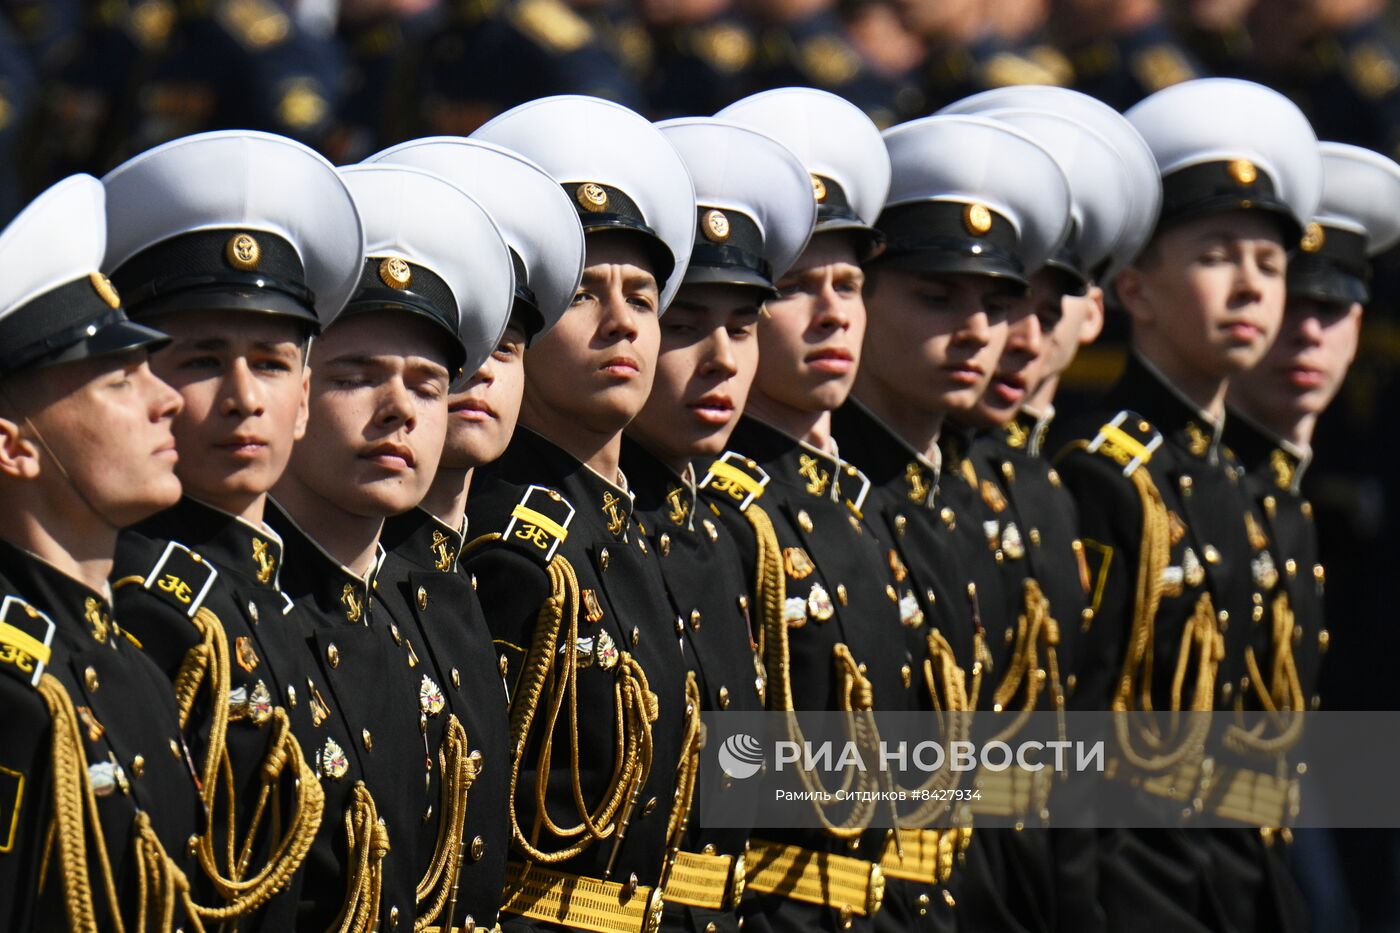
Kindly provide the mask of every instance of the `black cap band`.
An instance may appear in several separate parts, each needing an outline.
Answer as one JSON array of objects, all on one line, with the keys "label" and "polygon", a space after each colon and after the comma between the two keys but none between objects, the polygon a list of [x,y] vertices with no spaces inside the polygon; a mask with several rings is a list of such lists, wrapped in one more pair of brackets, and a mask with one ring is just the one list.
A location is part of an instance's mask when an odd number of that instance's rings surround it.
[{"label": "black cap band", "polygon": [[979,275],[1012,280],[1023,286],[1028,284],[1026,271],[1019,254],[1019,237],[1008,219],[983,204],[946,201],[925,201],[888,208],[876,222],[886,239],[886,249],[876,261],[937,273]]},{"label": "black cap band", "polygon": [[[167,338],[155,331],[130,325],[123,309],[117,305],[116,293],[101,275],[94,274],[51,290],[12,311],[0,320],[0,374],[8,375],[30,366],[51,364],[98,354],[166,342]],[[127,331],[121,340],[110,340],[112,328],[123,326]]]},{"label": "black cap band", "polygon": [[700,206],[697,213],[696,236],[685,281],[692,284],[732,284],[757,287],[773,293],[773,267],[762,257],[763,237],[756,221],[742,212]]},{"label": "black cap band", "polygon": [[1297,251],[1290,255],[1287,272],[1287,287],[1290,295],[1300,295],[1321,301],[1351,304],[1369,302],[1372,271],[1368,255],[1368,239],[1361,234],[1313,223],[1306,228]]},{"label": "black cap band", "polygon": [[1079,297],[1087,294],[1092,275],[1084,267],[1084,262],[1078,251],[1080,232],[1077,221],[1071,221],[1071,230],[1064,242],[1045,262],[1045,269],[1057,278],[1059,286],[1065,294]]},{"label": "black cap band", "polygon": [[1176,223],[1215,214],[1237,211],[1260,211],[1270,214],[1282,224],[1287,242],[1295,239],[1300,233],[1299,225],[1288,205],[1277,195],[1274,182],[1263,169],[1245,158],[1196,164],[1171,173],[1162,178],[1163,200],[1157,226],[1157,233]]},{"label": "black cap band", "polygon": [[112,276],[134,318],[138,319],[181,310],[208,310],[219,307],[219,302],[209,300],[210,294],[223,293],[240,296],[230,307],[295,317],[316,324],[315,296],[307,285],[304,266],[295,248],[284,238],[264,231],[226,229],[198,231],[174,236],[145,249],[123,262]]},{"label": "black cap band", "polygon": [[425,318],[438,326],[448,338],[450,368],[455,372],[465,363],[466,351],[458,329],[459,314],[457,301],[447,282],[431,270],[398,257],[389,256],[366,258],[356,290],[340,316],[386,310],[408,311]]},{"label": "black cap band", "polygon": [[569,182],[561,185],[574,201],[585,233],[616,231],[641,234],[650,240],[648,247],[654,267],[652,271],[659,284],[666,283],[675,267],[675,258],[670,248],[647,222],[636,202],[623,191],[614,187],[594,182]]}]

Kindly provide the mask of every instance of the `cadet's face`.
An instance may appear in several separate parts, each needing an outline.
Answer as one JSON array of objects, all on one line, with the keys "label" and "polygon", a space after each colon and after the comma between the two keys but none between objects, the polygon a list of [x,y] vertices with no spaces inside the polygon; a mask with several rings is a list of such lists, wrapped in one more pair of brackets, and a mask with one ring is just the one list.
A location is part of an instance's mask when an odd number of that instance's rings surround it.
[{"label": "cadet's face", "polygon": [[1067,295],[1061,298],[1058,305],[1058,317],[1054,307],[1043,302],[1034,277],[1032,283],[1032,300],[1037,302],[1047,345],[1041,380],[1060,377],[1073,362],[1079,349],[1097,339],[1103,327],[1103,290],[1097,286],[1092,286],[1084,297]]},{"label": "cadet's face", "polygon": [[1285,299],[1286,256],[1280,232],[1271,221],[1249,213],[1234,213],[1185,222],[1158,236],[1147,259],[1120,277],[1120,293],[1142,337],[1177,364],[1222,380],[1258,364],[1280,327]]},{"label": "cadet's face", "polygon": [[447,430],[447,402],[450,380],[442,338],[435,327],[404,312],[373,312],[354,315],[331,326],[312,344],[311,365],[310,419],[304,438],[295,445],[290,470],[299,483],[345,511],[367,517],[385,517],[412,509],[429,489],[440,459]]},{"label": "cadet's face", "polygon": [[1312,299],[1296,297],[1288,300],[1286,313],[1278,337],[1258,366],[1232,380],[1230,390],[1231,401],[1240,398],[1248,411],[1268,416],[1270,423],[1293,421],[1304,416],[1321,414],[1335,398],[1356,355],[1361,327],[1362,308],[1360,304],[1323,303]]},{"label": "cadet's face", "polygon": [[285,319],[250,313],[219,314],[170,314],[151,323],[171,336],[173,343],[152,355],[151,364],[157,375],[181,393],[185,406],[173,426],[180,454],[179,474],[186,494],[239,515],[250,501],[270,490],[285,469],[295,443],[306,431],[308,374],[302,359],[303,336],[301,327]]},{"label": "cadet's face", "polygon": [[586,270],[573,303],[557,324],[529,349],[525,363],[525,409],[532,414],[532,422],[559,426],[573,422],[596,434],[617,434],[640,412],[652,387],[659,343],[659,287],[645,253],[630,236],[604,233],[588,235]]},{"label": "cadet's face", "polygon": [[963,275],[933,275],[881,268],[871,295],[872,323],[866,343],[867,371],[883,391],[914,410],[936,414],[972,411],[987,388],[1007,340],[1008,318],[1014,307],[1027,303],[1009,292],[1008,285],[986,277]]},{"label": "cadet's face", "polygon": [[756,289],[730,285],[690,285],[682,288],[661,322],[661,341],[656,377],[648,402],[627,430],[666,462],[674,464],[699,456],[722,452],[744,406],[758,366],[759,350],[756,334],[761,296]]},{"label": "cadet's face", "polygon": [[55,365],[34,376],[33,389],[14,401],[28,416],[62,467],[62,472],[49,464],[55,484],[69,485],[61,479],[63,471],[86,503],[116,528],[133,524],[177,503],[182,491],[175,469],[178,458],[171,424],[183,405],[179,394],[152,374],[145,350]]},{"label": "cadet's face", "polygon": [[1032,285],[1028,295],[1014,300],[1007,324],[1007,337],[987,389],[978,402],[970,420],[974,423],[990,427],[1002,426],[1014,418],[1028,394],[1039,384],[1045,372],[1048,343],[1046,335],[1060,318],[1061,292],[1047,273],[1039,272],[1032,277]]},{"label": "cadet's face", "polygon": [[524,357],[526,338],[522,329],[511,324],[487,361],[448,399],[449,421],[442,463],[443,468],[465,470],[492,462],[503,453],[513,434],[520,411],[524,387]]},{"label": "cadet's face", "polygon": [[843,405],[855,380],[866,326],[866,310],[862,295],[864,274],[857,263],[855,248],[849,238],[832,232],[816,236],[794,266],[778,284],[779,296],[766,302],[768,314],[758,325],[760,356],[754,390],[782,406],[804,412],[832,411]]}]

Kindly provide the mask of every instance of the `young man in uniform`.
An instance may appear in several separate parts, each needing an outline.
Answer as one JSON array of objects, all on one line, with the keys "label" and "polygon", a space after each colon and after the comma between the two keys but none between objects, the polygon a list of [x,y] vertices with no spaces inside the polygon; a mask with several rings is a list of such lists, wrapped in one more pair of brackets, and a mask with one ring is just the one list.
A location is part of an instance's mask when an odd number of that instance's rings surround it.
[{"label": "young man in uniform", "polygon": [[[1156,156],[1165,194],[1158,225],[1147,246],[1117,278],[1115,289],[1132,322],[1132,358],[1102,409],[1078,422],[1056,466],[1079,505],[1082,539],[1090,569],[1093,621],[1081,641],[1078,691],[1104,709],[1200,712],[1258,703],[1244,665],[1278,575],[1257,533],[1252,504],[1239,484],[1241,470],[1220,439],[1229,380],[1260,361],[1282,322],[1287,253],[1316,202],[1322,174],[1313,131],[1297,108],[1276,93],[1248,82],[1216,79],[1186,83],[1155,94],[1126,114]],[[1126,739],[1113,744],[1109,766],[1116,778],[1099,799],[1166,829],[1113,829],[1100,834],[1100,896],[1112,929],[1280,928],[1286,919],[1275,895],[1283,886],[1276,855],[1250,830],[1189,833],[1175,827],[1185,801],[1198,797],[1212,817],[1271,827],[1285,822],[1282,787],[1271,810],[1266,796],[1244,795],[1259,807],[1241,806],[1232,789],[1241,780],[1273,780],[1266,755],[1220,755],[1208,771],[1189,746],[1203,737],[1196,727],[1168,740],[1130,723]]]},{"label": "young man in uniform", "polygon": [[[0,234],[0,260],[8,273],[0,299],[0,497],[7,519],[0,531],[0,696],[5,741],[0,746],[0,926],[13,931],[114,928],[173,904],[166,931],[189,915],[188,888],[174,885],[177,874],[199,886],[199,866],[185,842],[203,829],[199,787],[168,680],[112,616],[109,578],[119,530],[177,502],[180,493],[171,423],[181,408],[180,396],[151,373],[146,353],[167,339],[157,331],[128,321],[109,282],[99,271],[106,243],[102,185],[90,176],[73,176],[43,193]],[[153,877],[162,882],[160,891],[147,888]]]},{"label": "young man in uniform", "polygon": [[385,548],[416,569],[407,577],[410,590],[444,572],[470,584],[452,597],[457,625],[470,646],[459,676],[471,685],[476,701],[458,711],[473,748],[481,753],[481,767],[473,783],[464,831],[470,857],[462,864],[457,916],[488,929],[496,923],[511,839],[508,804],[511,748],[506,693],[500,689],[495,649],[470,576],[459,561],[468,530],[465,517],[473,470],[500,457],[514,432],[524,390],[524,354],[529,343],[550,329],[570,306],[584,267],[584,239],[573,203],[553,179],[523,156],[479,141],[462,138],[435,138],[408,142],[372,157],[370,163],[405,165],[434,173],[467,191],[492,214],[506,240],[516,274],[514,300],[505,331],[485,362],[459,379],[448,399],[448,427],[442,460],[427,494],[415,509],[387,520],[382,538]]},{"label": "young man in uniform", "polygon": [[[874,251],[878,239],[871,227],[889,185],[888,155],[875,127],[854,105],[824,91],[790,87],[743,99],[716,115],[758,130],[787,145],[806,166],[817,201],[817,224],[809,245],[777,284],[758,329],[759,366],[749,401],[722,457],[702,474],[701,485],[738,541],[756,585],[749,596],[764,654],[768,708],[773,711],[827,711],[845,714],[874,741],[873,710],[908,709],[914,661],[902,644],[899,603],[883,549],[861,519],[869,481],[840,456],[831,428],[831,413],[844,402],[855,378],[866,321],[860,263]],[[813,800],[814,828],[755,829],[747,857],[745,919],[749,929],[872,929],[886,892],[882,858],[904,848],[891,831],[870,829],[876,805],[883,806],[886,826],[893,819],[892,801],[853,807],[834,795],[830,803]],[[845,773],[857,791],[878,791],[875,773]]]},{"label": "young man in uniform", "polygon": [[467,508],[473,537],[465,555],[496,643],[501,676],[510,697],[513,749],[509,813],[514,836],[502,908],[505,929],[645,930],[659,922],[663,861],[676,833],[671,802],[697,761],[684,733],[698,726],[698,709],[686,710],[684,660],[674,638],[657,558],[634,519],[631,491],[619,465],[623,429],[644,405],[654,377],[660,318],[683,278],[693,239],[694,193],[683,161],[658,130],[633,111],[599,99],[567,96],[536,101],[503,114],[478,131],[477,138],[518,151],[544,168],[573,200],[585,233],[587,261],[569,311],[527,351],[521,422],[501,459],[477,470]]},{"label": "young man in uniform", "polygon": [[[372,785],[380,826],[369,840],[370,856],[381,856],[386,834],[388,851],[381,903],[365,911],[389,928],[404,923],[451,925],[457,907],[459,866],[471,855],[462,831],[475,773],[486,766],[462,725],[466,707],[477,700],[460,672],[470,651],[456,617],[459,578],[445,575],[409,586],[410,569],[378,543],[385,518],[416,506],[431,483],[446,435],[448,386],[466,361],[475,367],[500,338],[510,306],[514,278],[505,245],[489,215],[467,195],[435,175],[396,166],[357,166],[339,170],[364,222],[366,242],[355,292],[312,347],[309,425],[277,487],[269,519],[285,540],[289,559],[282,585],[307,612],[321,674],[331,689],[316,701],[345,708],[366,722],[349,740],[364,769],[393,768],[395,786]],[[359,858],[366,841],[356,837],[348,860]]]},{"label": "young man in uniform", "polygon": [[1389,250],[1400,238],[1400,217],[1395,208],[1400,195],[1400,165],[1372,150],[1326,141],[1319,146],[1324,166],[1321,202],[1289,263],[1285,312],[1281,332],[1259,364],[1232,381],[1227,399],[1231,412],[1225,439],[1246,470],[1245,485],[1263,515],[1263,526],[1288,602],[1286,614],[1277,603],[1273,625],[1285,627],[1274,647],[1288,646],[1292,674],[1279,684],[1281,704],[1294,709],[1319,707],[1316,679],[1330,640],[1323,602],[1324,575],[1310,504],[1301,492],[1302,477],[1311,459],[1313,434],[1318,420],[1338,393],[1357,351],[1364,307],[1371,299],[1369,258]]},{"label": "young man in uniform", "polygon": [[[936,117],[913,121],[885,132],[894,170],[891,194],[876,226],[886,236],[886,251],[866,265],[872,322],[866,338],[866,364],[856,381],[855,398],[838,413],[836,424],[879,486],[872,511],[890,542],[920,613],[904,620],[915,643],[926,643],[932,677],[920,678],[920,709],[962,711],[992,707],[992,687],[1000,691],[1013,646],[999,638],[1003,614],[987,611],[987,605],[1002,605],[1002,581],[988,551],[971,491],[962,502],[947,494],[961,478],[947,473],[941,442],[948,417],[976,405],[1006,342],[1008,317],[1019,307],[1029,278],[1061,239],[1069,218],[1068,187],[1054,159],[1027,136],[1002,126],[962,117]],[[949,887],[962,915],[984,925],[1017,930],[1027,894],[1011,884],[989,858],[998,854],[993,835],[980,831],[967,842],[954,830],[938,840],[944,848],[968,849],[967,862],[936,879]]]},{"label": "young man in uniform", "polygon": [[[758,365],[757,329],[764,302],[774,295],[772,281],[782,275],[806,245],[815,221],[816,206],[806,168],[787,148],[755,130],[708,118],[688,118],[658,124],[685,160],[696,188],[694,244],[684,283],[663,320],[656,378],[644,409],[628,426],[621,460],[636,495],[636,513],[657,553],[675,614],[675,634],[695,683],[695,697],[703,710],[759,711],[765,707],[766,680],[757,651],[749,594],[752,579],[732,534],[699,494],[697,473],[721,454],[743,408]],[[664,893],[667,907],[663,929],[738,929],[738,898],[744,884],[746,828],[702,828],[695,816],[670,865]],[[748,815],[756,816],[756,799],[749,797]]]},{"label": "young man in uniform", "polygon": [[[982,116],[1025,130],[1055,156],[1070,182],[1073,229],[1069,238],[1042,268],[1032,274],[1029,301],[1010,322],[1007,346],[992,373],[991,384],[972,410],[954,414],[960,421],[984,429],[971,450],[978,473],[992,484],[990,502],[1002,509],[984,513],[983,520],[1025,536],[1019,547],[1001,548],[1010,591],[1025,594],[1027,618],[1039,618],[1044,637],[1034,650],[1045,659],[1048,684],[1038,700],[1038,709],[1075,709],[1074,642],[1093,617],[1088,612],[1088,577],[1075,504],[1043,453],[1053,411],[1055,385],[1082,343],[1092,342],[1102,326],[1102,293],[1097,284],[1134,256],[1154,228],[1161,195],[1155,160],[1139,134],[1112,108],[1071,90],[1041,87],[996,89],[956,103],[948,111]],[[1045,884],[1044,913],[1056,929],[1101,930],[1105,922],[1097,901],[1097,868],[1092,828],[1060,828],[1045,836],[1029,833],[1003,838],[1051,871],[1038,875]],[[1047,812],[1079,818],[1091,809],[1091,801],[1067,799],[1062,791],[1049,799]],[[1037,821],[1041,814],[1019,809],[1017,817]]]},{"label": "young man in uniform", "polygon": [[[123,533],[113,577],[119,615],[130,615],[131,630],[202,717],[191,718],[187,736],[208,793],[221,786],[224,766],[232,779],[227,794],[211,795],[212,831],[200,841],[206,865],[216,871],[228,895],[256,896],[279,875],[293,880],[260,913],[258,923],[271,930],[295,924],[304,873],[293,874],[317,833],[324,798],[309,758],[323,737],[305,699],[315,683],[302,633],[279,587],[283,556],[280,538],[263,520],[269,490],[281,475],[306,424],[308,376],[305,358],[311,336],[342,305],[354,283],[362,234],[352,198],[330,164],[301,144],[271,135],[233,132],[186,138],[137,157],[107,175],[108,266],[134,317],[169,332],[173,342],[151,359],[158,374],[181,393],[185,405],[174,423],[184,495],[180,503]],[[323,865],[312,869],[313,884],[343,885],[339,870]],[[222,736],[210,734],[209,712],[227,706],[230,716]],[[285,815],[277,838],[272,837],[273,802]],[[219,655],[227,656],[228,679],[220,677]],[[286,853],[266,867],[262,862],[279,849]],[[280,759],[285,764],[269,775],[264,768]],[[209,184],[210,172],[220,173],[222,184]]]}]

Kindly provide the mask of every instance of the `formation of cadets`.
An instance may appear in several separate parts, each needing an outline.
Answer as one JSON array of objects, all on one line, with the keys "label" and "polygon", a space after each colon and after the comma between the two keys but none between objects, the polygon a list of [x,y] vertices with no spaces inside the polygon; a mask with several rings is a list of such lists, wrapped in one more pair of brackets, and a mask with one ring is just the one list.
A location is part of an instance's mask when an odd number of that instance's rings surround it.
[{"label": "formation of cadets", "polygon": [[[1196,737],[1123,732],[1109,749],[1109,795],[1132,813],[1207,812],[1237,829],[1041,829],[1060,802],[1048,783],[978,774],[979,798],[954,828],[930,828],[939,808],[900,807],[889,830],[865,802],[814,802],[810,829],[770,828],[755,801],[747,828],[716,829],[696,819],[703,711],[824,710],[847,717],[863,742],[878,741],[874,711],[979,712],[978,729],[1010,736],[1025,710],[1316,710],[1318,665],[1329,644],[1313,510],[1299,492],[1314,430],[1354,358],[1373,256],[1400,241],[1400,166],[1375,152],[1319,139],[1302,112],[1279,93],[1241,79],[1196,79],[1154,93],[1123,115],[1085,94],[1052,86],[991,89],[883,131],[850,101],[808,86],[765,90],[706,116],[656,122],[597,96],[557,96],[520,103],[464,136],[419,137],[339,168],[294,139],[251,130],[195,133],[133,155],[100,179],[77,173],[48,188],[0,233],[0,636],[0,928],[7,930],[374,930],[797,931],[1287,930],[1304,916],[1287,858],[1298,795],[1288,734],[1245,733],[1211,766],[1190,753]],[[1132,361],[1097,409],[1067,425],[1053,419],[1060,378],[1113,313],[1131,322]],[[1015,819],[1019,829],[978,828],[979,815]]]}]

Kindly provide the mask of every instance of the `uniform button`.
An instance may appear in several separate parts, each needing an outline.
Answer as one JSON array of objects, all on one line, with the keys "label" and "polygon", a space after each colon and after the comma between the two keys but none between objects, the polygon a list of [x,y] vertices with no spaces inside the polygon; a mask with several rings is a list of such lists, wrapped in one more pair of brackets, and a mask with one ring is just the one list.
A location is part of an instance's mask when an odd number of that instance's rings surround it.
[{"label": "uniform button", "polygon": [[941,509],[940,516],[947,527],[952,531],[956,526],[956,516],[954,512],[951,508],[945,507]]},{"label": "uniform button", "polygon": [[287,691],[288,707],[295,708],[297,705],[297,694],[294,686],[288,684]]},{"label": "uniform button", "polygon": [[975,582],[969,582],[966,587],[966,591],[969,598],[975,598],[977,594],[977,588]]},{"label": "uniform button", "polygon": [[1014,482],[1015,478],[1015,472],[1013,464],[1008,461],[1003,461],[1001,468],[1004,477],[1010,482]]},{"label": "uniform button", "polygon": [[624,887],[626,895],[629,898],[635,895],[639,882],[636,873],[631,873]]},{"label": "uniform button", "polygon": [[893,602],[897,603],[899,599],[898,595],[893,585],[887,584],[885,590],[887,597]]},{"label": "uniform button", "polygon": [[742,611],[747,612],[749,601],[746,594],[742,594],[737,597],[738,606]]},{"label": "uniform button", "polygon": [[507,676],[508,672],[508,658],[503,654],[499,656],[498,663],[498,667],[500,674],[503,678]]},{"label": "uniform button", "polygon": [[463,933],[475,933],[476,927],[476,923],[474,919],[471,915],[467,915],[463,922]]},{"label": "uniform button", "polygon": [[1330,634],[1328,630],[1323,629],[1318,632],[1318,646],[1320,651],[1325,653],[1330,645]]},{"label": "uniform button", "polygon": [[1028,538],[1033,547],[1040,547],[1041,543],[1041,535],[1038,529],[1033,527],[1028,530]]},{"label": "uniform button", "polygon": [[478,589],[478,584],[476,575],[472,574],[470,578],[471,586],[474,591]]},{"label": "uniform button", "polygon": [[1203,547],[1203,556],[1206,562],[1213,565],[1221,563],[1221,555],[1217,548],[1212,545],[1208,544]]},{"label": "uniform button", "polygon": [[416,591],[416,595],[417,601],[420,611],[426,610],[428,601],[428,595],[425,587],[419,586]]},{"label": "uniform button", "polygon": [[929,587],[926,591],[926,598],[929,605],[932,606],[936,604],[937,598],[936,593]]},{"label": "uniform button", "polygon": [[1228,627],[1230,616],[1228,611],[1223,609],[1218,611],[1217,615],[1222,631]]},{"label": "uniform button", "polygon": [[373,747],[373,741],[371,732],[366,728],[362,730],[362,740],[364,747],[367,751],[371,751]]},{"label": "uniform button", "polygon": [[197,854],[200,842],[200,837],[196,834],[191,834],[187,840],[186,847],[186,853],[189,858],[194,858]]},{"label": "uniform button", "polygon": [[137,753],[132,760],[131,765],[131,770],[134,777],[141,778],[144,774],[145,760],[143,755]]},{"label": "uniform button", "polygon": [[422,822],[425,824],[431,820],[434,812],[432,805],[429,805],[422,816]]},{"label": "uniform button", "polygon": [[797,520],[800,528],[807,533],[811,533],[814,527],[811,517],[806,510],[799,510],[797,516]]},{"label": "uniform button", "polygon": [[87,689],[91,692],[96,692],[100,686],[99,679],[94,667],[88,665],[84,672],[84,678]]},{"label": "uniform button", "polygon": [[332,642],[327,649],[327,656],[328,662],[333,669],[338,667],[340,659],[338,648]]},{"label": "uniform button", "polygon": [[402,644],[401,633],[395,623],[390,623],[390,633],[397,646]]},{"label": "uniform button", "polygon": [[942,893],[946,904],[951,908],[956,907],[956,901],[951,892],[946,889],[944,889]]},{"label": "uniform button", "polygon": [[698,609],[693,609],[690,615],[690,625],[693,630],[698,630],[701,624],[702,615]]},{"label": "uniform button", "polygon": [[1265,614],[1264,606],[1257,605],[1252,608],[1251,617],[1253,622],[1257,623],[1261,622]]},{"label": "uniform button", "polygon": [[678,614],[675,619],[675,627],[677,635],[683,635],[685,628],[685,620]]},{"label": "uniform button", "polygon": [[648,554],[649,550],[645,538],[639,535],[638,539],[638,544],[639,548],[644,555]]},{"label": "uniform button", "polygon": [[717,933],[717,925],[712,921],[706,924],[705,933]]},{"label": "uniform button", "polygon": [[1296,576],[1297,568],[1297,562],[1292,558],[1288,558],[1285,562],[1285,572],[1290,578]]},{"label": "uniform button", "polygon": [[1193,479],[1188,475],[1182,475],[1179,480],[1179,487],[1184,497],[1189,497],[1193,486]]},{"label": "uniform button", "polygon": [[910,687],[912,683],[912,670],[910,666],[906,664],[901,666],[901,675],[903,684],[906,689]]},{"label": "uniform button", "polygon": [[610,562],[610,555],[608,549],[605,547],[601,549],[598,558],[600,569],[604,571],[608,569]]},{"label": "uniform button", "polygon": [[476,835],[471,842],[470,853],[472,860],[478,861],[484,856],[486,848],[486,842],[482,836]]},{"label": "uniform button", "polygon": [[1325,584],[1325,571],[1324,566],[1320,563],[1318,563],[1313,566],[1313,573],[1314,579],[1317,585],[1321,586]]},{"label": "uniform button", "polygon": [[399,920],[399,908],[396,906],[392,906],[389,914],[391,927],[397,927]]},{"label": "uniform button", "polygon": [[658,803],[658,798],[654,796],[646,801],[643,806],[642,815],[644,817],[648,816],[654,811],[656,806]]},{"label": "uniform button", "polygon": [[254,602],[250,600],[247,605],[248,614],[252,622],[256,625],[259,621],[259,615],[258,610]]},{"label": "uniform button", "polygon": [[718,702],[721,710],[727,709],[730,703],[730,696],[727,687],[721,686],[718,690]]},{"label": "uniform button", "polygon": [[1227,682],[1221,686],[1221,693],[1222,699],[1227,700],[1233,695],[1233,684]]},{"label": "uniform button", "polygon": [[907,519],[903,514],[896,516],[894,523],[896,533],[901,536],[905,535],[907,528]]},{"label": "uniform button", "polygon": [[183,757],[180,747],[177,741],[173,738],[169,740],[169,748],[173,758],[179,760]]},{"label": "uniform button", "polygon": [[702,849],[702,855],[712,856],[715,855],[717,851],[715,845],[711,843],[708,843]]},{"label": "uniform button", "polygon": [[839,602],[843,605],[848,605],[848,591],[844,584],[838,583],[836,590],[836,594]]},{"label": "uniform button", "polygon": [[662,556],[669,556],[671,540],[668,533],[663,533],[659,539],[659,549]]},{"label": "uniform button", "polygon": [[451,678],[454,688],[460,688],[461,684],[461,676],[458,668],[454,667],[451,671]]},{"label": "uniform button", "polygon": [[631,643],[635,648],[638,644],[640,639],[640,627],[634,626],[631,632]]}]

